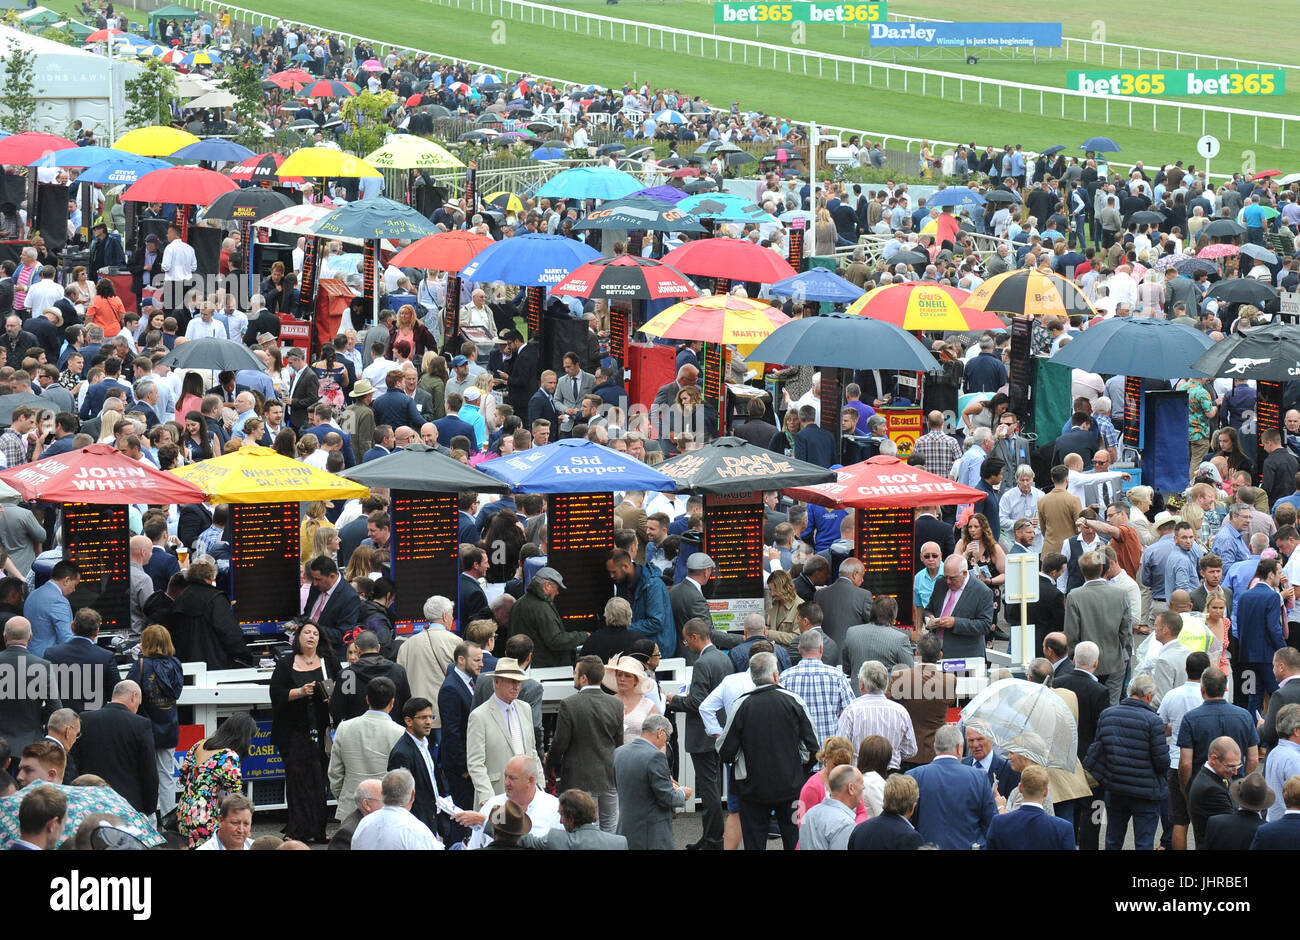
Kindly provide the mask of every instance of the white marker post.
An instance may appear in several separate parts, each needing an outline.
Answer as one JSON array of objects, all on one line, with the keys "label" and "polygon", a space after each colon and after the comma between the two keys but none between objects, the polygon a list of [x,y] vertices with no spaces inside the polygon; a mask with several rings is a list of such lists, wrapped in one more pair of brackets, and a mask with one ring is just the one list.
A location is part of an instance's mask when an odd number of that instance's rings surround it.
[{"label": "white marker post", "polygon": [[1197,142],[1196,148],[1197,152],[1205,161],[1205,170],[1207,186],[1210,180],[1209,171],[1209,161],[1220,153],[1220,143],[1218,139],[1212,135],[1207,134],[1200,138]]},{"label": "white marker post", "polygon": [[1028,623],[1027,603],[1039,601],[1039,555],[1031,553],[1019,553],[1006,555],[1007,566],[1003,597],[1010,603],[1018,602],[1020,607],[1019,628],[1018,634],[1013,631],[1010,648],[1011,660],[1024,666],[1034,655],[1032,637],[1032,625]]}]

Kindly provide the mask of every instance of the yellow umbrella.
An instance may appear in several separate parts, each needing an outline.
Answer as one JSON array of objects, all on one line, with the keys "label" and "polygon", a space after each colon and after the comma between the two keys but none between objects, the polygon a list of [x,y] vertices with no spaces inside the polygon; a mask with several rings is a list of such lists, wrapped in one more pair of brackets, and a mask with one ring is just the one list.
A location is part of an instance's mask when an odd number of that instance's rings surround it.
[{"label": "yellow umbrella", "polygon": [[641,331],[651,336],[736,345],[743,350],[752,348],[790,319],[766,301],[728,295],[715,295],[683,301],[664,310],[641,327]]},{"label": "yellow umbrella", "polygon": [[432,141],[411,134],[397,134],[391,136],[385,144],[366,156],[366,161],[376,167],[386,169],[422,169],[463,168],[465,164],[445,149]]},{"label": "yellow umbrella", "polygon": [[154,157],[169,156],[183,147],[199,142],[200,138],[183,130],[161,126],[152,126],[131,131],[122,136],[113,146],[117,149],[143,156]]},{"label": "yellow umbrella", "polygon": [[363,159],[332,148],[320,147],[311,147],[298,150],[285,159],[277,171],[278,176],[342,178],[381,177],[381,173]]},{"label": "yellow umbrella", "polygon": [[268,447],[247,444],[238,451],[181,467],[171,471],[204,491],[211,503],[262,503],[361,498],[370,494],[367,487],[284,456]]}]

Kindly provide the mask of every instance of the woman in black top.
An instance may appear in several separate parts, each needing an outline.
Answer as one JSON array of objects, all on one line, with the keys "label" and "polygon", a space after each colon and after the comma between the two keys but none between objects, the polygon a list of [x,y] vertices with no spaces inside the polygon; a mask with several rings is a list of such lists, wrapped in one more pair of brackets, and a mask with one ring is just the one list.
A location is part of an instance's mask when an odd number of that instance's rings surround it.
[{"label": "woman in black top", "polygon": [[329,721],[327,681],[337,677],[338,666],[327,640],[315,623],[307,622],[299,628],[292,641],[292,653],[284,655],[277,664],[270,682],[272,713],[271,738],[283,761],[286,783],[287,820],[284,831],[286,838],[309,842],[325,842],[327,816],[326,799],[326,745]]}]

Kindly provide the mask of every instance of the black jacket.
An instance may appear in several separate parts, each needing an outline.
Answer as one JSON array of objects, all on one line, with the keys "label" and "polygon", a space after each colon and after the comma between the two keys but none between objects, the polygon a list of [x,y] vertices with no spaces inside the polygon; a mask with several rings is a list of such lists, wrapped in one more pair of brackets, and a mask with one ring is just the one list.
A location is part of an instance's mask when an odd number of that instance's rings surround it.
[{"label": "black jacket", "polygon": [[520,348],[514,357],[507,382],[507,400],[517,415],[523,416],[527,414],[530,399],[539,386],[540,374],[540,347],[538,343],[530,342]]},{"label": "black jacket", "polygon": [[[410,811],[418,820],[426,825],[435,835],[439,834],[438,825],[440,819],[436,806],[435,781],[430,778],[427,765],[410,734],[405,732],[394,746],[389,756],[387,770],[405,768],[411,772],[415,779],[415,799]],[[447,787],[440,769],[435,765],[437,792],[447,794]],[[435,746],[429,742],[430,749]]]},{"label": "black jacket", "polygon": [[137,810],[147,816],[157,810],[158,782],[152,724],[148,718],[134,714],[120,703],[110,702],[102,708],[86,711],[81,715],[82,733],[73,749],[79,772],[99,775]]},{"label": "black jacket", "polygon": [[1207,822],[1211,817],[1233,813],[1234,809],[1229,793],[1227,781],[1203,764],[1193,777],[1187,793],[1187,804],[1197,847],[1203,847],[1205,843]]},{"label": "black jacket", "polygon": [[236,622],[230,601],[224,593],[211,585],[199,582],[189,584],[175,600],[166,623],[171,633],[177,656],[182,662],[205,662],[210,670],[219,670],[251,665],[252,658],[246,646],[243,634]]},{"label": "black jacket", "polygon": [[[80,683],[80,697],[63,696],[63,704],[80,714],[89,708],[94,709],[99,708],[111,700],[113,689],[120,677],[114,654],[107,649],[87,639],[75,637],[69,642],[48,647],[45,652],[45,658],[52,664],[76,665],[89,682]],[[73,691],[70,685],[65,692]]]},{"label": "black jacket", "polygon": [[1197,849],[1214,850],[1248,850],[1263,820],[1257,812],[1238,808],[1231,814],[1224,813],[1210,817],[1206,822],[1204,842],[1197,841]]},{"label": "black jacket", "polygon": [[883,813],[879,816],[869,819],[857,825],[850,836],[848,846],[849,850],[918,850],[924,843],[924,839],[905,817],[892,813]]},{"label": "black jacket", "polygon": [[805,705],[797,696],[775,685],[764,684],[739,697],[734,704],[721,740],[719,760],[735,764],[736,792],[742,800],[760,803],[782,803],[795,800],[815,764],[819,744]]},{"label": "black jacket", "polygon": [[1052,683],[1054,688],[1070,690],[1075,693],[1078,704],[1078,756],[1082,761],[1096,736],[1097,725],[1101,714],[1109,705],[1109,696],[1106,686],[1085,674],[1082,670],[1077,669],[1064,675],[1059,670]]},{"label": "black jacket", "polygon": [[[340,574],[335,588],[316,622],[329,641],[336,654],[343,649],[342,642],[343,633],[357,625],[360,611],[360,599],[354,588]],[[314,587],[309,591],[303,610],[303,614],[310,617],[320,596],[319,590]]]},{"label": "black jacket", "polygon": [[382,677],[392,680],[396,688],[394,702],[390,714],[395,722],[402,723],[401,715],[404,704],[411,695],[407,674],[404,667],[383,657],[381,653],[365,653],[357,661],[341,670],[339,681],[329,701],[329,711],[336,727],[343,721],[363,714],[368,709],[365,693],[366,687],[371,680]]},{"label": "black jacket", "polygon": [[178,509],[177,537],[181,545],[191,549],[198,536],[212,525],[212,514],[210,509],[202,503],[195,504],[182,504]]},{"label": "black jacket", "polygon": [[[357,628],[374,631],[377,635],[380,645],[379,654],[386,659],[392,659],[395,655],[394,641],[395,637],[395,620],[392,610],[372,600],[363,600],[359,603]],[[395,706],[395,710],[400,714],[400,708]]]},{"label": "black jacket", "polygon": [[914,550],[916,571],[922,567],[920,556],[921,546],[931,540],[939,545],[942,558],[946,559],[955,551],[956,539],[953,525],[930,514],[917,516],[914,526],[915,546]]}]

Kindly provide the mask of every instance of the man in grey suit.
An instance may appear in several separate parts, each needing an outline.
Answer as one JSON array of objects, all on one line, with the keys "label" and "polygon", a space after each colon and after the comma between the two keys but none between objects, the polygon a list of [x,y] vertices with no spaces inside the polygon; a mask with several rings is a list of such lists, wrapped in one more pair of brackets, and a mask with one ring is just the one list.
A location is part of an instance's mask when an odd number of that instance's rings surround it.
[{"label": "man in grey suit", "polygon": [[557,850],[628,850],[628,841],[626,837],[601,830],[596,824],[597,812],[596,802],[589,793],[579,789],[567,789],[558,797],[560,816],[564,828],[553,828],[541,837],[528,833],[521,837],[520,846],[526,849]]},{"label": "man in grey suit", "polygon": [[915,662],[908,631],[897,628],[895,624],[898,611],[897,601],[891,596],[881,595],[872,600],[871,622],[852,626],[846,633],[842,655],[842,664],[850,677],[856,677],[863,663],[870,660],[878,661],[891,671],[898,665],[911,669]]},{"label": "man in grey suit", "polygon": [[593,391],[595,385],[594,376],[581,369],[581,361],[575,352],[566,352],[563,358],[564,374],[558,378],[554,396],[554,405],[560,416],[561,426],[560,430],[566,435],[572,429],[575,417],[580,411],[584,396]]},{"label": "man in grey suit", "polygon": [[[26,746],[41,737],[50,716],[62,706],[55,688],[51,664],[44,658],[28,652],[27,647],[31,637],[31,624],[24,616],[13,616],[5,623],[3,634],[6,649],[0,653],[0,676],[9,675],[9,692],[0,697],[0,735],[8,742],[11,755],[19,755]],[[42,674],[47,678],[43,688],[34,680]]]},{"label": "man in grey suit", "polygon": [[617,832],[618,800],[614,787],[613,756],[615,749],[623,743],[623,706],[620,699],[605,692],[601,685],[605,670],[601,657],[581,656],[575,667],[574,684],[577,691],[560,702],[554,736],[546,761],[564,787],[572,792],[585,791],[597,800],[599,807],[600,830],[607,833]]},{"label": "man in grey suit", "polygon": [[685,804],[692,796],[691,789],[677,784],[671,778],[665,752],[672,726],[670,721],[662,716],[652,714],[642,722],[642,736],[616,749],[614,760],[615,779],[620,805],[618,834],[625,837],[630,850],[673,850],[672,817],[674,808]]},{"label": "man in grey suit", "polygon": [[1132,638],[1129,605],[1123,591],[1102,579],[1102,573],[1109,564],[1103,554],[1096,552],[1085,552],[1079,560],[1080,571],[1086,581],[1066,595],[1065,628],[1067,644],[1072,656],[1079,641],[1088,640],[1098,645],[1099,655],[1095,676],[1107,688],[1111,705],[1119,705],[1126,668],[1132,653]]},{"label": "man in grey suit", "polygon": [[993,628],[993,594],[989,588],[969,575],[968,564],[964,555],[954,554],[945,559],[942,580],[936,582],[930,600],[925,609],[929,616],[924,623],[928,630],[937,631],[942,647],[942,655],[944,659],[984,657],[986,647],[986,638]]},{"label": "man in grey suit", "polygon": [[821,607],[823,618],[821,628],[825,634],[843,649],[845,637],[850,626],[870,622],[872,594],[861,587],[865,572],[862,562],[855,558],[848,558],[841,563],[838,578],[834,583],[817,590],[813,599]]},{"label": "man in grey suit", "polygon": [[[722,809],[718,757],[713,738],[705,730],[699,711],[700,704],[733,670],[731,659],[711,642],[711,622],[698,618],[686,623],[682,631],[686,648],[698,655],[693,669],[691,685],[686,695],[668,695],[667,712],[681,711],[686,713],[685,748],[691,757],[703,810],[703,831],[701,839],[687,848],[718,850],[722,848],[724,823]],[[627,806],[620,786],[620,810]]]},{"label": "man in grey suit", "polygon": [[703,586],[708,583],[715,569],[715,565],[709,556],[701,552],[697,552],[689,557],[686,564],[688,576],[669,590],[669,598],[676,629],[679,633],[688,621],[698,618],[707,621],[712,620],[708,605],[702,591]]}]

